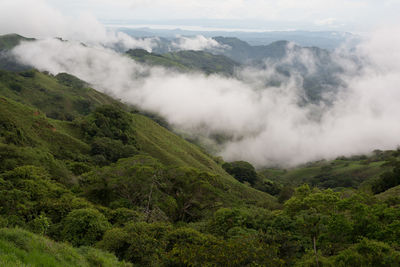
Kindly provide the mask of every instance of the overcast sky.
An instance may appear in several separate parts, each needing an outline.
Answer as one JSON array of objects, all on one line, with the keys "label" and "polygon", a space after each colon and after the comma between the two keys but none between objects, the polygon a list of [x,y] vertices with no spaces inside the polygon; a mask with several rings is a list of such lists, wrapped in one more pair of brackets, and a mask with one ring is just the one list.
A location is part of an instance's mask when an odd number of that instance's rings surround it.
[{"label": "overcast sky", "polygon": [[310,30],[337,30],[357,32],[369,31],[377,26],[393,22],[400,13],[400,0],[272,0],[135,0],[45,0],[51,5],[67,15],[77,15],[83,12],[91,13],[101,21],[105,23],[112,21],[123,20],[146,24],[184,24],[188,25],[203,24],[198,26],[210,26],[214,23],[219,27],[249,28],[271,30],[287,30],[291,29]]}]

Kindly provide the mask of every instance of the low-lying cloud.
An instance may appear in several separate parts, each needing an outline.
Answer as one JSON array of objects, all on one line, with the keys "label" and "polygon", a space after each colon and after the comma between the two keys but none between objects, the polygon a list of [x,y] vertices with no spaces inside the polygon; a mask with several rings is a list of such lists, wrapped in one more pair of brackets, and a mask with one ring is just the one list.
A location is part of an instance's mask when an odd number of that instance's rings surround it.
[{"label": "low-lying cloud", "polygon": [[[400,125],[399,121],[400,107],[400,53],[399,49],[400,41],[387,36],[397,36],[392,32],[376,32],[370,40],[359,47],[357,52],[366,62],[361,72],[357,76],[343,74],[342,78],[348,86],[340,89],[331,106],[311,104],[299,105],[299,100],[303,93],[301,76],[292,75],[277,86],[263,86],[255,77],[273,77],[277,74],[271,69],[243,71],[240,76],[250,78],[241,80],[212,75],[176,73],[162,68],[153,68],[145,67],[122,55],[107,49],[84,47],[78,43],[64,42],[53,39],[21,44],[13,52],[22,62],[53,73],[66,72],[73,74],[90,83],[96,88],[150,111],[158,113],[174,126],[196,135],[207,136],[214,134],[224,134],[232,138],[222,148],[220,154],[227,160],[247,160],[259,166],[272,165],[291,166],[309,161],[370,152],[374,149],[394,149],[400,144]],[[318,120],[312,115],[319,112]],[[345,65],[346,60],[337,62]]]},{"label": "low-lying cloud", "polygon": [[[386,28],[375,33],[350,54],[359,59],[364,67],[360,68],[346,57],[335,55],[335,62],[345,71],[340,76],[341,84],[328,106],[323,103],[301,103],[305,93],[302,73],[292,73],[288,76],[275,71],[274,64],[267,64],[265,69],[250,68],[242,70],[233,78],[197,73],[183,74],[157,67],[144,66],[109,48],[130,48],[141,47],[151,51],[154,42],[150,39],[134,39],[123,33],[108,31],[91,16],[84,14],[77,18],[66,17],[40,0],[3,0],[0,5],[0,33],[14,33],[44,39],[35,42],[23,43],[13,50],[13,54],[21,62],[55,74],[62,72],[70,73],[90,83],[97,89],[146,110],[158,113],[174,126],[193,135],[206,137],[218,134],[227,136],[229,140],[220,147],[220,154],[227,160],[247,160],[259,166],[275,165],[290,166],[324,158],[328,159],[343,155],[367,153],[375,149],[394,149],[400,144],[400,37],[398,27]],[[313,74],[319,63],[312,55],[304,51],[300,53],[288,53],[282,64],[302,63],[306,74]],[[182,37],[176,44],[176,48],[198,50],[220,47],[214,40],[199,36],[195,38]],[[48,37],[61,37],[70,41],[64,42]],[[270,83],[271,79],[279,82]]]},{"label": "low-lying cloud", "polygon": [[180,36],[175,40],[171,43],[172,49],[177,50],[195,50],[193,51],[207,50],[228,49],[229,47],[230,46],[220,44],[215,40],[211,38],[204,37],[203,35],[197,35],[195,36]]}]

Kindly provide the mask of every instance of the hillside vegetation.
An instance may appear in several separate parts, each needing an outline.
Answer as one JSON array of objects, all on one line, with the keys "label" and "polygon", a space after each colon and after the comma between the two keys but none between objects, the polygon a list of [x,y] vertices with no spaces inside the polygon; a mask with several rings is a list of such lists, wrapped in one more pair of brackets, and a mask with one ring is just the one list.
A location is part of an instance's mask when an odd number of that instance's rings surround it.
[{"label": "hillside vegetation", "polygon": [[61,243],[57,243],[45,237],[28,232],[28,231],[16,228],[12,229],[4,228],[0,230],[0,266],[38,266],[59,267],[57,266],[70,267],[74,266],[78,267],[91,266],[127,267],[132,265],[128,263],[120,262],[113,254],[89,247],[74,248],[67,244]]},{"label": "hillside vegetation", "polygon": [[142,49],[127,50],[127,54],[132,58],[140,62],[148,64],[152,66],[161,66],[186,72],[191,71],[199,71],[208,74],[216,73],[226,75],[233,75],[235,68],[240,66],[240,64],[227,57],[220,55],[215,55],[211,53],[202,51],[184,51],[172,52],[161,54],[150,53]]},{"label": "hillside vegetation", "polygon": [[26,70],[18,72],[0,71],[0,265],[11,266],[396,266],[400,265],[400,215],[398,189],[400,182],[400,151],[374,151],[372,155],[316,162],[290,169],[272,169],[256,170],[250,163],[242,161],[225,162],[175,134],[152,119],[155,115],[144,115],[138,110],[92,89],[89,84],[67,73],[53,75],[33,70]]}]

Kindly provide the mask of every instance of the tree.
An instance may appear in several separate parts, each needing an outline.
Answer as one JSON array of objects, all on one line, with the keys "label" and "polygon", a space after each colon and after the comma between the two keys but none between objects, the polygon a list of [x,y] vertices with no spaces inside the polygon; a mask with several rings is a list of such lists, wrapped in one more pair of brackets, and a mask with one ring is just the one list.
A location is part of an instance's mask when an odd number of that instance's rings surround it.
[{"label": "tree", "polygon": [[224,163],[222,166],[225,170],[227,172],[230,174],[239,181],[243,183],[243,182],[247,182],[253,185],[256,181],[258,177],[254,167],[249,163],[244,161],[236,161],[234,162],[228,163]]},{"label": "tree", "polygon": [[61,234],[63,240],[71,242],[75,246],[83,246],[81,245],[89,246],[93,244],[101,239],[103,235],[111,226],[103,214],[102,214],[97,210],[90,208],[86,208],[84,209],[79,209],[71,211],[63,221],[62,223],[63,227]]}]

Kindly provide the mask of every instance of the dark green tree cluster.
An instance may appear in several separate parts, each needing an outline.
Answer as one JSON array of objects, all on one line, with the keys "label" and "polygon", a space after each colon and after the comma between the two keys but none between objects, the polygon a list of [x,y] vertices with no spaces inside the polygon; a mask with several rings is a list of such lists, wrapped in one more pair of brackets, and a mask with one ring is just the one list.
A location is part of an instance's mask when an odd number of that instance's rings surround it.
[{"label": "dark green tree cluster", "polygon": [[379,177],[372,185],[372,189],[373,193],[377,194],[385,191],[393,187],[400,185],[400,162],[396,162],[392,171],[390,171],[386,172]]}]

